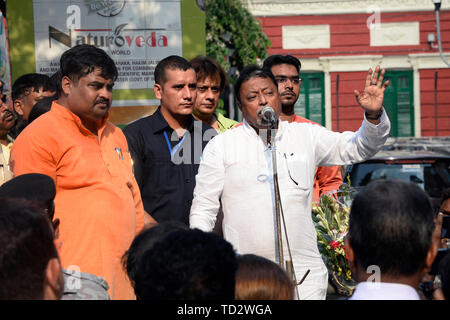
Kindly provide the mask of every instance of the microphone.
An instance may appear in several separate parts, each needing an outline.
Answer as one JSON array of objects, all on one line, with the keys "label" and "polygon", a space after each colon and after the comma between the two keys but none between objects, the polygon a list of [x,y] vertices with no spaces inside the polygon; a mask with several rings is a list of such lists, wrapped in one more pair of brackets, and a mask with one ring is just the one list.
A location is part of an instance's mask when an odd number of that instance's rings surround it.
[{"label": "microphone", "polygon": [[273,125],[276,123],[276,119],[274,109],[270,106],[265,106],[261,111],[261,116],[263,120],[271,125]]}]

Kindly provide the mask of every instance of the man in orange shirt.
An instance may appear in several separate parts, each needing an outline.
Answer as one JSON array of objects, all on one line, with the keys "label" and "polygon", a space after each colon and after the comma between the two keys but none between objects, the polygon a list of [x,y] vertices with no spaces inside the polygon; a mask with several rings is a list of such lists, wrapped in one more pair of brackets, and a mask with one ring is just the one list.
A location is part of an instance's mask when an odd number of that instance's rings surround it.
[{"label": "man in orange shirt", "polygon": [[60,65],[62,75],[61,82],[62,91],[58,100],[53,103],[51,110],[34,121],[21,133],[12,148],[10,163],[15,176],[32,172],[45,174],[53,178],[56,184],[55,211],[55,219],[60,219],[61,261],[65,269],[88,273],[105,278],[110,288],[108,292],[112,299],[134,299],[133,290],[122,267],[121,258],[130,245],[136,234],[144,227],[144,223],[155,221],[144,211],[139,189],[133,175],[131,159],[125,137],[119,128],[107,121],[112,99],[112,89],[118,74],[114,61],[102,50],[90,45],[79,45],[68,50],[61,56]]},{"label": "man in orange shirt", "polygon": [[[278,84],[278,89],[281,101],[282,108],[280,118],[282,121],[311,123],[320,125],[294,113],[294,106],[299,96],[300,90],[300,81],[299,74],[301,67],[300,61],[296,58],[290,55],[272,55],[264,61],[264,68],[272,72]],[[321,195],[333,193],[338,190],[342,183],[342,175],[340,166],[334,166],[330,167],[317,167],[314,179],[313,198],[313,202],[318,202]]]}]

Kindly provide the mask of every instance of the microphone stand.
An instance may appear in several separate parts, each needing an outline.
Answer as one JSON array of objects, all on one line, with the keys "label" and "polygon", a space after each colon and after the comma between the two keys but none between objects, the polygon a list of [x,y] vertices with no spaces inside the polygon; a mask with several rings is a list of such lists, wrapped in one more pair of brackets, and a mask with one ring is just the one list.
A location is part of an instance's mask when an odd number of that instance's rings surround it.
[{"label": "microphone stand", "polygon": [[276,220],[277,235],[278,251],[278,256],[280,267],[285,270],[287,269],[284,265],[284,258],[282,242],[281,222],[280,205],[281,202],[280,197],[278,181],[277,167],[276,152],[275,139],[272,139],[272,133],[275,129],[275,121],[271,125],[269,132],[270,141],[269,142],[269,146],[271,150],[272,156],[273,175],[274,189],[275,198]]},{"label": "microphone stand", "polygon": [[[275,204],[276,216],[277,238],[278,255],[279,263],[280,267],[285,270],[294,283],[296,292],[298,298],[300,298],[298,290],[298,285],[302,284],[305,279],[310,272],[309,268],[300,281],[298,283],[297,281],[293,263],[291,251],[287,233],[286,223],[283,212],[281,203],[277,169],[276,152],[276,148],[274,136],[276,121],[271,121],[271,124],[268,136],[269,140],[268,141],[268,145],[271,150],[272,155],[273,179],[274,184]],[[281,220],[283,220],[283,224],[289,256],[289,260],[286,260],[284,265],[284,259],[282,239]]]}]

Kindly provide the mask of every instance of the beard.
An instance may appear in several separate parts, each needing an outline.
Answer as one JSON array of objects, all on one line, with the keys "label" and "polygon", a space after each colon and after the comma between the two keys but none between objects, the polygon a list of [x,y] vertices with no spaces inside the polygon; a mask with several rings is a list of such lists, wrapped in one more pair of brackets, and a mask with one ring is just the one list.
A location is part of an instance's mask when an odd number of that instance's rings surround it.
[{"label": "beard", "polygon": [[287,102],[285,103],[281,102],[281,108],[282,114],[286,115],[290,115],[294,113],[294,108],[296,100],[292,101],[294,102]]},{"label": "beard", "polygon": [[[280,94],[280,98],[282,110],[283,115],[284,114],[289,115],[294,113],[294,106],[299,97],[292,91],[288,90]],[[289,93],[293,94],[288,96],[293,98],[288,100],[284,100],[283,97],[284,94],[289,92]]]}]

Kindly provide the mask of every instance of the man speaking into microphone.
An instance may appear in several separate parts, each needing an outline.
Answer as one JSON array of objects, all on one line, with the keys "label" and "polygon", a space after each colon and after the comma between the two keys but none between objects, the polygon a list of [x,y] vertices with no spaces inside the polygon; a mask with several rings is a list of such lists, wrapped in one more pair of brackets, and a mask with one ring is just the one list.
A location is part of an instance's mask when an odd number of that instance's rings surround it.
[{"label": "man speaking into microphone", "polygon": [[275,113],[274,109],[270,106],[264,106],[266,107],[262,108],[261,112],[260,112],[262,120],[270,124],[270,128],[272,128],[276,123]]},{"label": "man speaking into microphone", "polygon": [[[222,226],[224,236],[241,255],[250,253],[262,256],[285,266],[288,259],[292,262],[295,278],[297,282],[307,274],[306,278],[297,289],[299,299],[325,299],[328,282],[328,274],[317,247],[316,234],[311,215],[312,196],[314,172],[317,166],[343,165],[362,161],[375,154],[388,138],[390,123],[382,107],[384,92],[388,82],[383,84],[384,71],[377,67],[374,72],[369,68],[363,93],[355,92],[355,97],[365,113],[361,128],[356,132],[337,133],[311,123],[291,123],[279,120],[281,105],[277,83],[272,73],[254,66],[249,66],[243,69],[235,85],[235,95],[244,119],[242,125],[215,137],[206,146],[196,179],[196,185],[190,215],[190,227],[210,231],[214,228],[217,214],[221,203],[224,215]],[[280,231],[276,224],[277,208],[281,207],[284,224]],[[279,189],[279,202],[275,202],[274,173],[276,173]],[[273,152],[275,146],[276,162],[273,162]],[[278,238],[282,239],[282,248],[280,251]],[[279,261],[281,255],[285,261]]]}]

